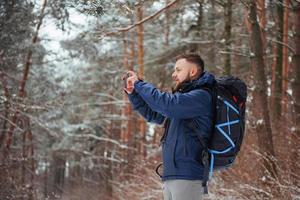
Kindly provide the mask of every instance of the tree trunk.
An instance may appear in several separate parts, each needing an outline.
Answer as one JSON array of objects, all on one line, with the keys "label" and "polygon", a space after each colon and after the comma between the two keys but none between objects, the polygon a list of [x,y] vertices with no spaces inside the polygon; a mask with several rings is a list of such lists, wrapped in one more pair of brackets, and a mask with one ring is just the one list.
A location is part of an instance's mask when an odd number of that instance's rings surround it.
[{"label": "tree trunk", "polygon": [[26,117],[19,119],[20,123],[20,126],[24,131],[22,135],[22,160],[23,158],[22,165],[22,169],[21,182],[23,186],[24,190],[28,196],[28,199],[30,200],[34,199],[34,176],[35,172],[34,153],[33,138],[30,125],[30,118]]},{"label": "tree trunk", "polygon": [[[135,61],[136,50],[135,49],[135,35],[134,31],[130,31],[132,32],[129,32],[129,46],[130,44],[129,61],[130,61],[129,63],[128,70],[130,70],[132,71],[134,67]],[[126,142],[127,140],[129,147],[132,142],[133,138],[132,140],[133,121],[132,108],[129,102],[127,105],[127,114],[129,118],[128,119],[128,125],[126,135]]]},{"label": "tree trunk", "polygon": [[[106,195],[112,199],[113,199],[113,189],[112,184],[113,176],[112,172],[113,168],[112,163],[113,162],[106,158],[104,162],[107,167],[105,170],[105,175],[106,173],[105,180],[105,189]],[[115,140],[118,138],[117,135],[117,131],[115,128],[115,121],[113,120],[111,120],[108,128],[109,138],[113,140]],[[112,158],[112,153],[114,146],[109,142],[105,142],[104,157],[110,158],[111,156]],[[108,108],[109,109],[108,111],[111,115],[115,113],[116,112],[115,109],[114,105],[110,104]],[[110,96],[113,96],[113,92],[111,90],[110,92]]]},{"label": "tree trunk", "polygon": [[45,167],[44,178],[43,182],[44,180],[43,193],[44,199],[48,199],[49,198],[48,185],[48,169],[49,171],[48,166],[48,162],[47,157],[44,162],[45,162]]},{"label": "tree trunk", "polygon": [[275,121],[279,120],[279,119],[281,115],[281,103],[282,83],[282,64],[283,60],[282,57],[282,53],[283,47],[281,43],[283,42],[283,0],[279,0],[276,4],[277,8],[277,24],[276,39],[277,43],[276,52],[276,56],[275,75],[274,90],[274,94],[272,94],[272,98],[273,100],[272,105],[271,103],[273,113],[273,117]]},{"label": "tree trunk", "polygon": [[[201,39],[201,35],[203,24],[203,0],[197,0],[198,5],[197,9],[198,13],[197,18],[197,23],[195,27],[195,25],[191,25],[187,32],[187,36],[192,30],[193,36],[193,40],[199,40],[200,37]],[[191,52],[199,53],[201,47],[200,45],[196,43],[192,43],[190,46],[191,50]]]},{"label": "tree trunk", "polygon": [[[10,97],[8,88],[4,73],[0,71],[0,80],[2,84],[3,89],[5,98],[6,98],[4,102],[4,106],[5,108],[3,117],[4,119],[0,121],[3,121],[2,128],[2,130],[0,132],[0,148],[1,148],[4,142],[4,141],[6,134],[6,130],[8,126],[8,121],[5,119],[8,119],[9,115],[9,110],[10,106],[9,101],[10,103]],[[2,59],[1,57],[0,59]]]},{"label": "tree trunk", "polygon": [[213,70],[216,66],[216,38],[215,34],[216,26],[215,28],[216,21],[215,12],[216,14],[215,5],[215,0],[211,0],[211,7],[209,21],[209,27],[211,31],[209,32],[211,33],[212,45],[209,52],[209,59],[211,66],[211,67]]},{"label": "tree trunk", "polygon": [[66,161],[64,157],[61,152],[57,151],[54,151],[52,154],[52,159],[50,165],[50,173],[48,173],[52,176],[48,177],[49,178],[50,186],[48,191],[49,193],[50,199],[60,199],[63,193],[64,181],[65,175],[65,171]]},{"label": "tree trunk", "polygon": [[266,92],[267,84],[265,76],[265,66],[263,44],[262,36],[260,27],[257,20],[257,15],[256,4],[254,1],[250,1],[248,5],[249,5],[248,25],[248,29],[250,36],[250,41],[249,41],[251,52],[251,65],[253,73],[254,79],[254,83],[255,87],[253,100],[254,100],[255,109],[253,110],[253,114],[257,119],[256,126],[256,130],[259,143],[258,142],[260,152],[263,157],[263,165],[265,170],[263,173],[264,176],[270,174],[271,177],[265,177],[267,189],[271,190],[273,186],[271,182],[272,179],[277,179],[277,174],[276,164],[274,160],[275,156],[275,153],[273,145],[272,132],[270,123],[269,110],[265,105],[268,105]]},{"label": "tree trunk", "polygon": [[225,35],[224,33],[225,41],[225,52],[226,52],[224,60],[224,74],[226,75],[230,75],[231,73],[231,53],[230,55],[231,49],[231,45],[232,41],[231,34],[232,14],[232,0],[227,0],[225,4],[224,10],[225,26]]},{"label": "tree trunk", "polygon": [[[198,11],[197,26],[197,33],[196,35],[197,37],[201,37],[201,36],[200,32],[202,31],[203,19],[203,0],[199,0],[197,1],[198,3]],[[198,39],[200,38],[196,38]]]},{"label": "tree trunk", "polygon": [[[294,105],[294,122],[296,127],[292,134],[292,138],[291,140],[292,142],[291,147],[292,145],[291,154],[291,158],[293,158],[292,166],[291,167],[291,171],[294,172],[292,175],[294,183],[299,187],[299,163],[300,157],[299,152],[300,130],[300,3],[296,3],[294,9],[293,17],[294,21],[293,42],[295,51],[292,57],[292,64],[293,72],[292,85],[293,93],[294,101],[293,99]],[[297,176],[298,173],[298,178]]]},{"label": "tree trunk", "polygon": [[187,32],[185,31],[183,27],[184,27],[184,11],[185,11],[184,7],[180,9],[181,13],[180,11],[179,18],[179,26],[180,34],[181,38],[185,38],[187,36]]},{"label": "tree trunk", "polygon": [[30,172],[30,177],[29,182],[30,180],[29,186],[29,199],[34,199],[35,193],[34,185],[35,171],[35,163],[34,150],[33,135],[31,129],[30,119],[27,116],[26,119],[27,133],[28,140],[29,142],[27,152],[28,150],[29,158],[29,166],[31,173]]},{"label": "tree trunk", "polygon": [[257,4],[259,11],[258,13],[261,30],[262,34],[262,38],[264,46],[263,46],[265,50],[266,48],[266,23],[267,25],[266,13],[265,0],[259,0],[257,3]]},{"label": "tree trunk", "polygon": [[[129,120],[128,116],[127,115],[127,104],[129,103],[125,103],[122,110],[122,116],[123,118],[121,128],[121,142],[126,142],[126,137],[127,127]],[[129,69],[128,56],[128,42],[125,31],[123,34],[123,46],[124,50],[123,57],[123,63],[126,71],[130,70]],[[123,96],[123,101],[126,102],[128,101],[128,98],[126,93],[124,91]]]},{"label": "tree trunk", "polygon": [[[127,143],[128,148],[126,154],[127,152],[126,158],[128,165],[127,163],[126,168],[125,170],[127,174],[129,174],[133,172],[133,163],[135,155],[136,152],[132,149],[134,149],[136,145],[136,134],[132,134],[136,131],[135,127],[136,123],[137,123],[135,119],[136,113],[133,113],[132,110],[130,103],[127,104],[127,109],[128,123],[127,131],[126,133],[125,140]],[[136,54],[135,41],[136,36],[135,31],[130,31],[128,32],[129,36],[129,66],[129,70],[133,70],[135,63]],[[134,23],[135,19],[131,19],[131,23]]]},{"label": "tree trunk", "polygon": [[[169,46],[169,42],[170,26],[170,14],[169,10],[166,10],[165,13],[165,21],[164,36],[164,45],[165,49]],[[165,0],[166,3],[164,4],[168,5],[170,2],[169,0]]]},{"label": "tree trunk", "polygon": [[[144,31],[143,24],[141,24],[137,26],[138,44],[138,74],[139,78],[143,79],[144,75],[144,49],[143,45],[144,39]],[[146,158],[147,153],[146,148],[146,124],[145,120],[141,117],[139,119],[140,134],[141,134],[142,141],[140,141],[140,153],[144,155]],[[141,21],[143,18],[143,14],[142,3],[140,0],[139,3],[137,6],[137,21]]]},{"label": "tree trunk", "polygon": [[289,15],[289,8],[290,0],[285,0],[284,14],[283,27],[283,58],[282,69],[283,67],[282,74],[282,79],[283,77],[282,84],[282,99],[281,103],[282,107],[281,109],[282,113],[283,114],[287,112],[288,104],[287,94],[288,86],[288,74],[289,70],[288,53],[288,46],[287,48],[288,43],[288,39],[289,23],[289,19],[288,21]]},{"label": "tree trunk", "polygon": [[275,88],[276,68],[277,58],[276,56],[277,52],[277,48],[276,44],[273,44],[272,48],[273,60],[272,58],[271,74],[272,78],[271,79],[271,95],[270,99],[271,103],[270,107],[272,107],[274,100]]},{"label": "tree trunk", "polygon": [[24,190],[25,190],[26,186],[26,172],[27,158],[28,160],[27,155],[27,153],[26,148],[27,150],[26,138],[27,134],[26,127],[24,128],[24,119],[20,119],[18,120],[20,123],[20,128],[24,129],[24,130],[22,134],[22,154],[21,171],[22,171],[21,174],[21,184]]}]

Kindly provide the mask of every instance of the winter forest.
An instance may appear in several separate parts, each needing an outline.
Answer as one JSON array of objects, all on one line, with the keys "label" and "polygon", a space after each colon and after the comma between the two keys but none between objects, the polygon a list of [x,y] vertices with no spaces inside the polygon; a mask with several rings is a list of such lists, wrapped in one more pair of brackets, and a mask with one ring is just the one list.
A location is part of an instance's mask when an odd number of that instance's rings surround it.
[{"label": "winter forest", "polygon": [[173,83],[171,75],[173,71],[176,55],[188,52],[200,53],[205,62],[205,69],[216,76],[231,75],[239,77],[247,83],[248,91],[245,137],[239,154],[233,166],[225,170],[216,171],[209,183],[209,194],[204,196],[205,200],[222,199],[264,199],[293,200],[300,199],[300,23],[300,0],[87,0],[0,0],[0,191],[0,199],[33,200],[45,199],[80,200],[162,200],[162,184],[154,169],[161,161],[160,139],[164,130],[163,126],[149,123],[133,110],[123,89],[122,77],[128,69],[136,71],[140,77],[163,91],[170,91]]}]

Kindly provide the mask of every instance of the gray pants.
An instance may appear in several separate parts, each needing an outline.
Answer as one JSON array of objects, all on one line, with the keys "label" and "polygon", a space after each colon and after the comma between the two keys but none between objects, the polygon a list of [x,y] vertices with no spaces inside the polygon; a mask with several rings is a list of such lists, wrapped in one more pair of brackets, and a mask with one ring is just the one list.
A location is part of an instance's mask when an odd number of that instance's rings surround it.
[{"label": "gray pants", "polygon": [[163,194],[164,200],[202,200],[203,198],[203,192],[202,181],[200,180],[168,180],[163,182]]}]

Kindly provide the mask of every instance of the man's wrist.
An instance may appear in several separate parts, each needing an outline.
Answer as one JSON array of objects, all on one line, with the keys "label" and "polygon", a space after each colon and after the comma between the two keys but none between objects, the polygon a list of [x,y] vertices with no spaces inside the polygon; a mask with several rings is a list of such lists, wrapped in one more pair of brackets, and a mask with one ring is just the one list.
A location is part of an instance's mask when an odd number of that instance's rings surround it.
[{"label": "man's wrist", "polygon": [[143,82],[143,80],[141,79],[137,79],[134,83],[134,85],[138,83],[139,82]]},{"label": "man's wrist", "polygon": [[134,88],[137,93],[139,93],[139,90],[141,86],[141,83],[144,81],[140,79],[138,80],[134,83]]}]

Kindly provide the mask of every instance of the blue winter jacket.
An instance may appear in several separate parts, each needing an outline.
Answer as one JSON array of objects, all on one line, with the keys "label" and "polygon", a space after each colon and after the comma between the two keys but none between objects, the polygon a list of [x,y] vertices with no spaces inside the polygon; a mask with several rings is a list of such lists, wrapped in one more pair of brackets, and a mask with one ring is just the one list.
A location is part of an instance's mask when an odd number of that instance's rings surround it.
[{"label": "blue winter jacket", "polygon": [[[215,80],[213,75],[207,72],[203,72],[199,79],[183,84],[179,91],[173,94],[166,92],[162,92],[150,84],[142,81],[135,82],[134,87],[134,91],[132,94],[128,95],[134,109],[138,111],[148,122],[154,122],[160,124],[168,118],[168,123],[165,132],[165,137],[162,142],[163,162],[163,173],[162,180],[175,179],[202,180],[203,176],[203,166],[201,160],[201,154],[203,149],[203,145],[207,143],[212,125],[212,100],[211,96],[207,90],[203,89],[204,85],[209,85],[213,84]],[[193,125],[191,129],[191,124]]]}]

